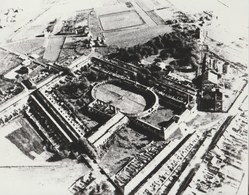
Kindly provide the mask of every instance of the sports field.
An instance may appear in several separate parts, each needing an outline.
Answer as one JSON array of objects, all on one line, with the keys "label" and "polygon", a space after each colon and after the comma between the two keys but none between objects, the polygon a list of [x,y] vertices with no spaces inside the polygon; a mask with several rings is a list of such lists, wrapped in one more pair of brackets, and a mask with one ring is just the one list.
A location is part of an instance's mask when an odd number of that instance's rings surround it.
[{"label": "sports field", "polygon": [[126,11],[122,12],[109,14],[99,16],[101,24],[102,27],[104,31],[120,29],[125,28],[136,26],[144,24],[144,22],[142,18],[140,17],[136,11]]},{"label": "sports field", "polygon": [[144,111],[146,105],[146,101],[144,97],[142,95],[134,93],[134,92],[123,89],[121,87],[111,84],[107,84],[101,85],[97,87],[94,94],[96,98],[112,105],[120,109],[121,112],[132,114],[138,113]]}]

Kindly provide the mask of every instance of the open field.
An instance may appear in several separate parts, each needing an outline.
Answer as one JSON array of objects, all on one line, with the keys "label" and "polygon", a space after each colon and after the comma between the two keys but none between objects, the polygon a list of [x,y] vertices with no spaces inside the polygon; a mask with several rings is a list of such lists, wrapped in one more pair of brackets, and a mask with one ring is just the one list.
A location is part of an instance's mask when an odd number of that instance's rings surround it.
[{"label": "open field", "polygon": [[[246,85],[246,77],[249,75],[244,74],[242,75],[238,70],[230,68],[232,69],[230,74],[231,75],[229,76],[234,78],[222,78],[222,82],[224,83],[225,87],[223,90],[223,110],[226,111],[227,111],[234,102],[239,95],[241,91],[246,90],[248,90],[244,88]],[[236,75],[238,76],[234,77],[232,76]]]},{"label": "open field", "polygon": [[162,8],[171,6],[171,5],[168,1],[164,0],[159,1],[161,0],[135,0],[136,3],[145,11],[151,11],[155,9],[162,9]]},{"label": "open field", "polygon": [[32,155],[32,152],[34,152],[39,155],[40,154],[44,151],[43,148],[42,141],[38,135],[36,133],[31,127],[26,120],[20,120],[22,127],[12,132],[5,137],[12,143],[26,155],[30,158],[33,159],[36,157]]},{"label": "open field", "polygon": [[73,195],[68,189],[75,180],[82,176],[90,171],[84,164],[78,164],[74,161],[66,159],[62,161],[48,164],[43,166],[20,166],[8,168],[1,167],[0,172],[0,180],[5,181],[3,186],[1,184],[0,194],[8,195],[12,195],[16,194],[21,195],[35,195],[33,194],[41,195],[39,194],[54,195],[56,194],[61,195]]},{"label": "open field", "polygon": [[61,50],[63,46],[65,39],[64,37],[50,37],[48,41],[48,45],[46,47],[45,52],[43,58],[49,61],[55,62],[59,56]]},{"label": "open field", "polygon": [[0,75],[4,74],[5,73],[11,69],[19,65],[22,61],[17,55],[10,53],[0,48],[0,60],[1,58],[0,65]]},{"label": "open field", "polygon": [[150,142],[145,135],[143,135],[135,131],[129,127],[124,127],[126,128],[121,129],[115,136],[113,143],[110,147],[106,154],[102,157],[101,163],[103,166],[103,168],[105,168],[110,171],[110,175],[112,175],[116,173],[125,163],[129,161],[129,160],[134,154],[138,154],[140,150],[147,146]]},{"label": "open field", "polygon": [[1,127],[0,136],[0,153],[3,154],[9,154],[7,155],[2,155],[0,161],[0,165],[3,166],[16,166],[20,165],[21,166],[27,164],[27,165],[31,165],[35,163],[34,159],[40,155],[43,151],[43,147],[41,144],[41,139],[37,136],[36,132],[32,129],[27,121],[21,117],[19,117],[5,126]]},{"label": "open field", "polygon": [[164,8],[166,9],[155,10],[155,13],[161,18],[165,21],[170,20],[176,19],[174,17],[174,10],[171,8]]},{"label": "open field", "polygon": [[14,34],[15,35],[11,37],[12,42],[13,41],[18,41],[24,39],[34,38],[39,35],[42,35],[45,28],[45,26],[41,25],[30,25],[29,27],[29,25],[24,27],[23,26],[22,31],[19,32]]},{"label": "open field", "polygon": [[162,35],[166,33],[170,33],[172,30],[172,28],[168,26],[162,25],[153,27],[140,27],[139,29],[135,29],[124,31],[117,32],[105,33],[104,34],[106,38],[106,43],[109,45],[115,45],[119,47],[128,47],[133,46],[137,44],[141,44],[146,42],[152,38],[158,36],[158,35]]},{"label": "open field", "polygon": [[[243,46],[243,43],[239,39],[237,40],[233,40],[232,42],[225,44],[221,42],[222,38],[219,38],[223,36],[223,37],[226,36],[227,31],[226,33],[220,32],[222,33],[218,36],[219,35],[211,35],[211,33],[209,33],[210,35],[208,36],[216,37],[218,40],[215,40],[211,38],[206,39],[206,43],[208,44],[210,51],[214,52],[215,53],[221,57],[235,63],[239,63],[245,66],[249,65],[248,64],[248,50],[246,49],[248,46],[249,45]],[[237,44],[234,43],[236,42]]]},{"label": "open field", "polygon": [[158,16],[154,10],[146,12],[149,17],[158,25],[164,25],[165,23],[163,19],[159,16]]},{"label": "open field", "polygon": [[15,42],[10,43],[5,45],[3,45],[3,47],[8,49],[12,51],[24,54],[29,54],[34,52],[44,46],[44,37],[39,37],[41,38],[28,39]]},{"label": "open field", "polygon": [[129,8],[127,7],[125,3],[120,3],[118,4],[105,6],[103,7],[97,7],[95,10],[97,14],[98,15],[100,16],[105,15],[117,13],[117,14],[121,12],[124,12],[134,10],[133,7]]},{"label": "open field", "polygon": [[[126,12],[121,12],[113,14],[103,15],[99,16],[103,30],[107,30],[106,31],[110,30],[121,29],[125,28],[132,27],[144,24],[144,22],[137,12],[133,11],[124,11]],[[131,19],[132,17],[132,21]]]},{"label": "open field", "polygon": [[[236,63],[237,62],[247,65],[248,63],[248,5],[248,1],[242,1],[239,3],[233,0],[219,1],[221,0],[212,0],[208,1],[204,0],[192,0],[188,1],[174,0],[169,1],[178,9],[184,13],[186,13],[192,17],[195,13],[200,13],[204,11],[212,11],[215,18],[209,26],[204,26],[208,32],[208,38],[206,43],[209,47],[209,49],[219,55],[220,55],[229,60]],[[197,5],[199,6],[192,6]]]},{"label": "open field", "polygon": [[209,129],[210,127],[214,127],[216,123],[217,123],[223,120],[226,116],[221,113],[211,113],[199,112],[195,118],[187,122],[186,124],[193,129]]},{"label": "open field", "polygon": [[99,18],[97,17],[99,16],[97,16],[95,11],[91,11],[93,12],[89,15],[88,25],[89,25],[90,32],[92,33],[93,37],[94,38],[99,37],[103,37],[102,30]]},{"label": "open field", "polygon": [[99,99],[112,105],[120,109],[122,113],[123,112],[126,113],[130,113],[132,114],[141,112],[145,109],[146,103],[146,102],[145,98],[141,95],[122,88],[118,86],[111,84],[106,84],[98,86],[95,92],[95,98]]}]

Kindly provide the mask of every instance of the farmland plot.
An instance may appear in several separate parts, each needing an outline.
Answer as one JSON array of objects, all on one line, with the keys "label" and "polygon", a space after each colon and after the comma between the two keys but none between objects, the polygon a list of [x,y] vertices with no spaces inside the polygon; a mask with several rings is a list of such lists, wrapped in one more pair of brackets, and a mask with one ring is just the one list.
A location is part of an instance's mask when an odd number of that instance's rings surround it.
[{"label": "farmland plot", "polygon": [[65,38],[63,37],[52,37],[50,38],[49,38],[47,47],[46,48],[43,58],[46,60],[50,61],[55,62],[59,56],[60,53],[64,43]]},{"label": "farmland plot", "polygon": [[151,0],[137,0],[135,1],[144,11],[148,12],[146,11],[151,11],[156,9],[160,9],[171,6],[171,4],[167,1]]},{"label": "farmland plot", "polygon": [[7,44],[8,45],[4,45],[4,47],[13,51],[16,52],[24,54],[30,54],[30,53],[39,49],[44,46],[44,38],[42,37],[38,38],[23,40],[19,41]]},{"label": "farmland plot", "polygon": [[141,44],[146,42],[152,38],[158,36],[158,35],[162,35],[166,33],[170,33],[172,30],[172,28],[168,26],[162,25],[158,25],[160,26],[152,27],[154,28],[149,27],[137,29],[129,31],[123,31],[107,33],[104,34],[106,38],[106,43],[109,45],[115,45],[119,47],[126,47],[133,46],[137,44]]},{"label": "farmland plot", "polygon": [[[108,30],[112,30],[126,28],[140,25],[144,24],[144,23],[143,19],[139,16],[137,12],[133,11],[124,11],[126,12],[121,12],[113,14],[111,14],[100,16],[100,19],[103,30],[108,31]],[[132,17],[132,21],[131,19]]]},{"label": "farmland plot", "polygon": [[3,74],[13,68],[19,65],[22,61],[17,55],[10,53],[0,48],[0,60],[1,58],[0,65],[0,75]]},{"label": "farmland plot", "polygon": [[132,7],[130,8],[127,7],[125,3],[120,3],[120,4],[109,6],[100,7],[95,9],[96,12],[99,16],[111,14],[123,12],[134,10]]}]

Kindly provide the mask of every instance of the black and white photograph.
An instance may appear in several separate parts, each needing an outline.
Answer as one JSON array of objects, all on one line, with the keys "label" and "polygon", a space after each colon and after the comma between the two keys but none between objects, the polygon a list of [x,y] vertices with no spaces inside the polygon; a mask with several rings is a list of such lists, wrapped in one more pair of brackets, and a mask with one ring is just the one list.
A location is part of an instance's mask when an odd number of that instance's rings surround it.
[{"label": "black and white photograph", "polygon": [[0,195],[249,195],[248,190],[248,56],[249,4],[248,0],[0,0]]}]

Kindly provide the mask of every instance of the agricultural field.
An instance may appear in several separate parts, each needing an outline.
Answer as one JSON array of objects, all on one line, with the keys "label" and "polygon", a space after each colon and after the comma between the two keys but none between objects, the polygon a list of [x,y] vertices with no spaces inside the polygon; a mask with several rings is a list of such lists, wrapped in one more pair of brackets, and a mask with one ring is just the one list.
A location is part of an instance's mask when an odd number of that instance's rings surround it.
[{"label": "agricultural field", "polygon": [[[38,164],[38,166],[19,166],[10,168],[6,168],[2,167],[0,177],[1,181],[5,181],[0,190],[0,194],[10,195],[17,194],[22,195],[27,194],[25,195],[38,194],[45,194],[49,195],[53,194],[66,195],[73,195],[68,189],[71,184],[75,182],[75,180],[83,175],[84,175],[91,171],[82,163],[77,163],[74,161],[67,159],[59,162],[52,163],[43,165]],[[11,179],[5,179],[9,177]],[[16,162],[18,159],[16,157]]]},{"label": "agricultural field", "polygon": [[102,29],[101,26],[98,16],[97,16],[95,11],[92,11],[90,15],[89,16],[89,27],[90,31],[92,34],[93,38],[99,37],[103,37]]},{"label": "agricultural field", "polygon": [[[19,117],[14,120],[2,127],[1,126],[0,137],[0,152],[3,154],[9,153],[8,154],[1,157],[0,161],[0,165],[4,166],[11,165],[22,165],[22,163],[28,163],[26,164],[34,163],[34,160],[40,156],[44,151],[42,143],[42,141],[30,125],[27,120],[22,117]],[[45,158],[44,161],[45,163]]]},{"label": "agricultural field", "polygon": [[20,122],[22,127],[19,128],[7,135],[6,138],[19,149],[27,156],[31,159],[35,159],[35,154],[39,155],[44,151],[42,141],[41,139],[35,132],[31,127],[26,120],[22,120],[18,121]]},{"label": "agricultural field", "polygon": [[21,30],[16,32],[11,38],[12,41],[19,41],[23,39],[35,38],[37,36],[42,35],[45,28],[44,25],[28,25],[23,27],[22,26]]},{"label": "agricultural field", "polygon": [[155,10],[155,13],[161,18],[165,21],[170,20],[171,20],[175,19],[174,10],[173,8],[167,8],[163,9]]},{"label": "agricultural field", "polygon": [[158,25],[164,25],[165,23],[163,19],[159,16],[158,15],[156,12],[156,10],[154,10],[146,12],[149,17]]},{"label": "agricultural field", "polygon": [[64,37],[50,37],[48,40],[48,44],[47,44],[43,58],[44,59],[49,61],[54,62],[58,59],[59,56],[64,43],[65,39]]},{"label": "agricultural field", "polygon": [[16,55],[6,51],[7,50],[5,50],[1,48],[0,49],[0,60],[1,58],[0,65],[0,75],[2,75],[7,72],[13,68],[14,68],[20,64],[21,64],[22,60]]},{"label": "agricultural field", "polygon": [[151,11],[156,9],[160,9],[171,6],[170,2],[168,1],[151,0],[135,0],[135,1],[143,10],[147,12],[147,11]]},{"label": "agricultural field", "polygon": [[3,47],[12,51],[17,52],[23,54],[28,54],[35,53],[44,46],[44,42],[45,38],[44,37],[40,37],[38,38],[28,39],[22,40],[15,42],[10,43],[6,45],[3,45]]},{"label": "agricultural field", "polygon": [[99,7],[95,9],[96,13],[98,16],[102,16],[112,14],[117,13],[117,14],[121,12],[131,11],[134,10],[133,5],[132,7],[128,7],[125,3],[118,3],[120,4],[106,6],[104,7]]},{"label": "agricultural field", "polygon": [[[210,37],[206,39],[206,41],[211,51],[215,53],[221,57],[230,61],[236,63],[243,65],[245,67],[247,66],[248,62],[248,53],[247,46],[243,45],[244,43],[245,45],[245,40],[242,41],[238,39],[232,43],[226,43],[228,44],[221,43],[224,41],[220,41],[222,38],[223,40],[222,36],[225,37],[227,32],[223,33],[224,32],[220,32],[220,35],[208,33]],[[216,40],[212,38],[210,38],[211,36],[215,38],[217,38],[219,37],[219,41]]]},{"label": "agricultural field", "polygon": [[164,25],[160,25],[153,27],[154,28],[142,26],[138,29],[134,29],[125,31],[103,33],[106,39],[106,43],[109,45],[114,45],[120,47],[128,47],[133,46],[138,44],[142,44],[159,35],[163,35],[163,34],[172,32],[172,28],[168,26]]},{"label": "agricultural field", "polygon": [[[99,16],[101,23],[102,27],[104,31],[120,29],[137,26],[144,24],[144,23],[143,19],[139,16],[137,12],[133,11],[124,11],[126,12],[121,12],[113,14],[103,15]],[[132,21],[131,19],[132,17]]]}]

